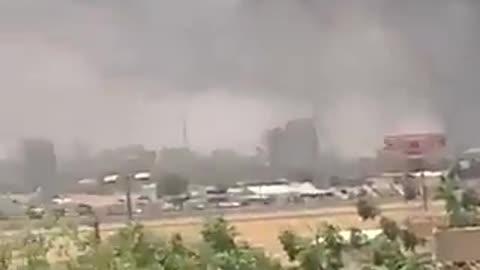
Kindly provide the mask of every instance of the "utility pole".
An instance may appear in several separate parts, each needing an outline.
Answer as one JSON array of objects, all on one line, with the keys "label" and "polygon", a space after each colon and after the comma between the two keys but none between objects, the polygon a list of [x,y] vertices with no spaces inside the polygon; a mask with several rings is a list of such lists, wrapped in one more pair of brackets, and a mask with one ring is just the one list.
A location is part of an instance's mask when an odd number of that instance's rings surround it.
[{"label": "utility pole", "polygon": [[93,223],[94,233],[95,243],[98,244],[101,242],[100,225],[100,221],[96,213],[92,213]]},{"label": "utility pole", "polygon": [[131,184],[130,182],[131,178],[130,174],[126,174],[124,181],[125,179],[126,202],[127,218],[127,222],[130,223],[133,221],[133,214],[131,196]]},{"label": "utility pole", "polygon": [[426,183],[425,178],[424,172],[421,173],[422,196],[423,202],[423,206],[425,211],[428,211],[428,191]]},{"label": "utility pole", "polygon": [[135,167],[133,162],[138,161],[138,157],[129,157],[126,162],[124,166],[125,166],[124,172],[120,175],[120,181],[124,180],[125,195],[125,199],[127,215],[127,221],[130,225],[133,220],[134,210],[134,204],[132,201],[132,181],[144,181],[150,179],[150,173],[145,174],[145,173],[139,174],[141,173],[135,173]]}]

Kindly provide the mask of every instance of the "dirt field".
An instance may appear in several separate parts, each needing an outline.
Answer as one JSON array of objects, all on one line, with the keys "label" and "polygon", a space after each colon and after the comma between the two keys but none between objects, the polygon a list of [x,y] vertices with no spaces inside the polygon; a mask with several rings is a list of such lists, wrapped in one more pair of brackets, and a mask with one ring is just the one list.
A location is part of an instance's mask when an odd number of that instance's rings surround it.
[{"label": "dirt field", "polygon": [[[262,247],[273,256],[280,255],[282,251],[278,241],[278,236],[281,231],[286,229],[290,229],[295,231],[302,235],[310,235],[325,222],[339,226],[345,229],[356,227],[364,229],[377,228],[377,222],[373,221],[363,222],[359,220],[354,207],[341,207],[337,208],[330,208],[318,210],[310,210],[290,212],[280,212],[265,214],[242,214],[225,216],[237,229],[240,234],[242,239],[247,241],[254,246]],[[148,228],[156,232],[166,235],[173,233],[181,233],[186,240],[194,242],[200,238],[200,231],[203,220],[199,218],[185,218],[172,221],[150,221],[144,223]],[[435,215],[441,213],[441,205],[433,205],[429,212],[425,212],[419,204],[411,204],[397,203],[383,206],[382,211],[383,215],[402,223],[409,217],[415,216],[416,217]],[[114,225],[110,225],[103,228],[107,231],[111,231],[119,227]]]}]

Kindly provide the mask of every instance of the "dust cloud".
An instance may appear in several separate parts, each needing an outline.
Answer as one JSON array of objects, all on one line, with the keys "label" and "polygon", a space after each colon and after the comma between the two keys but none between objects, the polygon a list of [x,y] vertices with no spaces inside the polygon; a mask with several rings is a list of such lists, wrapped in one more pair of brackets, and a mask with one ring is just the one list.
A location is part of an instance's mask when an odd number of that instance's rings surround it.
[{"label": "dust cloud", "polygon": [[139,143],[155,147],[181,144],[182,119],[188,119],[190,141],[194,149],[206,152],[218,147],[246,152],[254,150],[264,130],[293,117],[315,114],[320,138],[334,153],[346,157],[366,155],[381,143],[384,133],[438,131],[448,131],[452,144],[463,145],[480,144],[480,130],[473,124],[478,113],[480,56],[477,52],[480,42],[480,2],[473,0],[378,1],[274,0],[149,0],[135,1],[43,0],[0,0],[0,141],[6,145],[24,136],[41,136],[50,138],[67,149],[76,140],[85,141],[97,148]]}]

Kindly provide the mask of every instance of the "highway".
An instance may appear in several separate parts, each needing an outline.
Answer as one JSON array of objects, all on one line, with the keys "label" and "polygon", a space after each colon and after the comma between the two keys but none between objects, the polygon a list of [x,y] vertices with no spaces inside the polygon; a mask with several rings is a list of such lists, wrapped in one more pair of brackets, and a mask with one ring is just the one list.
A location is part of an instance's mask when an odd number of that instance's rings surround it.
[{"label": "highway", "polygon": [[[146,226],[162,226],[185,225],[195,225],[200,224],[210,217],[221,216],[230,221],[235,222],[239,222],[280,219],[292,218],[325,217],[331,218],[336,216],[347,215],[357,215],[356,207],[350,202],[332,206],[316,207],[312,206],[308,207],[293,206],[286,208],[280,208],[264,207],[244,209],[212,210],[208,210],[191,212],[173,212],[163,213],[157,216],[153,215],[136,217],[136,221],[140,222]],[[396,201],[383,204],[379,207],[383,213],[387,213],[392,214],[397,211],[405,211],[412,210],[412,212],[417,212],[423,209],[422,203],[418,202],[405,203]],[[102,221],[102,227],[108,230],[123,227],[127,218],[123,216],[105,217]],[[429,213],[439,213],[443,211],[443,202],[434,202],[430,204]]]},{"label": "highway", "polygon": [[[281,205],[256,205],[233,208],[225,208],[221,209],[217,208],[210,208],[202,210],[194,210],[188,209],[180,211],[147,211],[141,214],[135,215],[135,218],[140,221],[161,220],[176,220],[188,218],[205,218],[217,216],[259,215],[266,214],[272,214],[290,212],[301,212],[306,210],[317,211],[323,211],[327,209],[341,209],[346,207],[354,210],[356,201],[354,200],[325,199],[321,200],[316,200],[305,203]],[[125,221],[127,217],[126,213],[119,215],[100,215],[99,217],[102,223],[116,223]],[[375,200],[377,205],[387,205],[394,204],[405,205],[405,203],[397,198],[383,198]]]}]

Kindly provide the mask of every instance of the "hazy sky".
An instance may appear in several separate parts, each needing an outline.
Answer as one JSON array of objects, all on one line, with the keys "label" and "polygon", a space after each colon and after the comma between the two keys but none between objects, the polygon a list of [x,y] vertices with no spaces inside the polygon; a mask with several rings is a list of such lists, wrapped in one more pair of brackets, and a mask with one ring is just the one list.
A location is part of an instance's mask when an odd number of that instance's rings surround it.
[{"label": "hazy sky", "polygon": [[9,144],[23,136],[45,136],[64,146],[78,139],[97,148],[132,143],[142,143],[154,147],[181,144],[181,123],[184,116],[188,118],[191,146],[205,152],[217,147],[229,147],[245,152],[251,151],[259,143],[263,130],[291,117],[310,114],[312,106],[316,107],[320,136],[333,150],[344,156],[364,154],[379,146],[384,133],[441,130],[447,130],[457,145],[480,144],[480,129],[474,124],[480,111],[480,93],[478,89],[480,62],[480,2],[476,0],[364,0],[332,1],[326,0],[14,0],[0,0],[0,141]]}]

